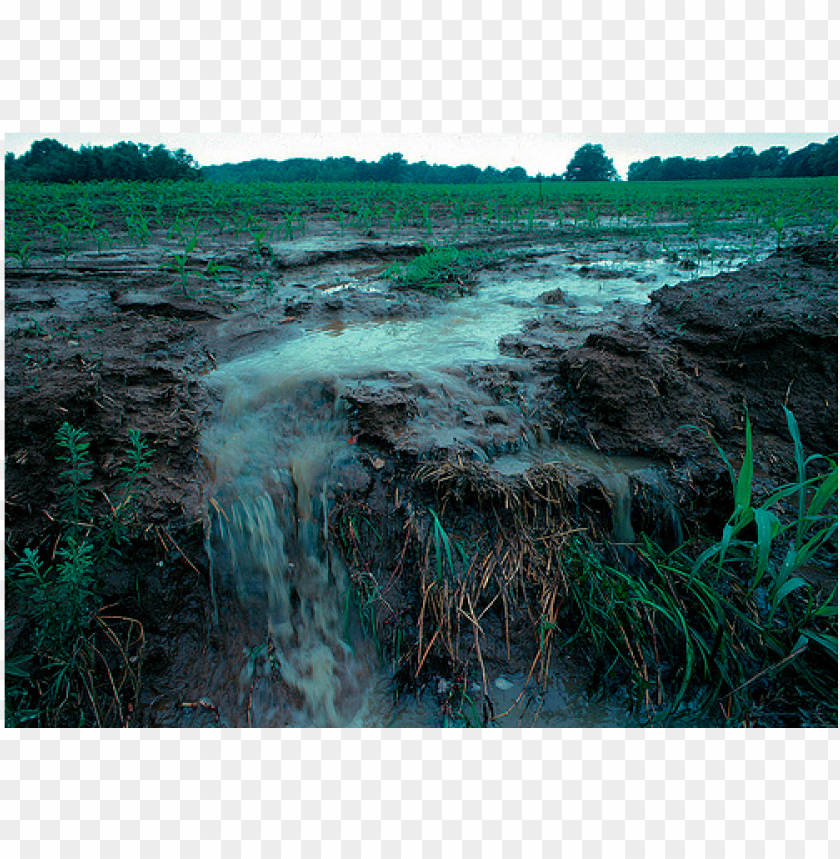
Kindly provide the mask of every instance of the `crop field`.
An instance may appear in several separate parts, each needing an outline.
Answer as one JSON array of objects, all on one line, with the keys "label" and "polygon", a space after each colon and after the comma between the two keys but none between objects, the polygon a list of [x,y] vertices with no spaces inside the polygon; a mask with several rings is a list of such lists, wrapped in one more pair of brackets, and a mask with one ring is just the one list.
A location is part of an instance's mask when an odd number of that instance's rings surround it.
[{"label": "crop field", "polygon": [[837,179],[815,178],[701,182],[541,182],[471,185],[174,182],[47,185],[8,182],[5,189],[7,725],[201,726],[205,725],[800,726],[837,725]]},{"label": "crop field", "polygon": [[124,244],[146,246],[154,234],[163,234],[168,241],[199,247],[250,236],[256,252],[267,239],[292,240],[316,229],[342,235],[395,234],[408,227],[425,232],[432,241],[441,224],[460,229],[481,229],[489,232],[600,228],[629,230],[679,225],[702,236],[723,228],[749,243],[769,234],[779,239],[798,230],[819,231],[829,238],[837,227],[836,179],[822,178],[795,180],[750,180],[726,182],[567,183],[547,182],[524,185],[424,186],[298,183],[294,184],[127,183],[63,186],[10,184],[6,189],[7,255],[25,265],[37,254],[66,255],[78,250],[100,250]]}]

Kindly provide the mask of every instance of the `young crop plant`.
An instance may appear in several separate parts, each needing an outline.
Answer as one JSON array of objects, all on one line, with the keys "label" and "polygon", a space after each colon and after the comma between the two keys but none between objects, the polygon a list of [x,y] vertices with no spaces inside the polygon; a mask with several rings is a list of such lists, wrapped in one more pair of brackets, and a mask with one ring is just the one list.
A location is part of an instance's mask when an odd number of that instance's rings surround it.
[{"label": "young crop plant", "polygon": [[189,298],[188,283],[188,276],[187,267],[189,263],[190,254],[195,250],[198,242],[198,237],[194,236],[185,243],[182,253],[169,252],[170,260],[169,270],[173,270],[179,274],[180,284],[185,296]]},{"label": "young crop plant", "polygon": [[103,227],[98,227],[92,233],[92,237],[97,249],[97,253],[101,255],[103,251],[103,248],[107,246],[110,249],[113,245],[113,241],[110,234],[107,229]]},{"label": "young crop plant", "polygon": [[72,234],[70,229],[65,223],[58,221],[53,226],[53,231],[56,237],[57,245],[66,268],[69,257],[73,251],[73,247]]},{"label": "young crop plant", "polygon": [[30,263],[34,255],[33,246],[33,242],[29,240],[24,239],[18,231],[14,230],[7,233],[6,238],[6,253],[10,257],[18,260],[21,268],[25,269],[29,268]]},{"label": "young crop plant", "polygon": [[138,211],[126,216],[126,226],[133,244],[137,247],[143,247],[147,245],[151,239],[151,232],[149,227],[148,220],[142,211]]},{"label": "young crop plant", "polygon": [[250,279],[249,285],[252,287],[257,287],[267,296],[273,295],[275,288],[275,283],[267,271],[260,271]]},{"label": "young crop plant", "polygon": [[777,244],[777,251],[781,249],[786,223],[785,217],[781,214],[777,214],[772,220],[771,225],[776,234]]},{"label": "young crop plant", "polygon": [[345,233],[346,214],[342,208],[338,206],[335,206],[332,211],[329,218],[337,222],[339,234],[343,237]]},{"label": "young crop plant", "polygon": [[212,280],[218,286],[226,275],[231,275],[237,277],[241,276],[240,270],[234,267],[220,264],[212,259],[208,261],[203,277]]}]

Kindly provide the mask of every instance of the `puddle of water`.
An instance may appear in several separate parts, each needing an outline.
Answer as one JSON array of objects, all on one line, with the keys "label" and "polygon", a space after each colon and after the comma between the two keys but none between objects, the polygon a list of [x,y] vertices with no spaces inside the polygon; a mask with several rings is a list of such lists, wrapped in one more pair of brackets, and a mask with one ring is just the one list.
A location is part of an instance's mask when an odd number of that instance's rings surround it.
[{"label": "puddle of water", "polygon": [[507,475],[521,474],[529,468],[537,464],[552,465],[573,469],[582,470],[602,476],[630,472],[651,467],[651,461],[636,457],[606,455],[582,445],[568,442],[541,446],[494,459],[492,463],[494,468],[501,473]]},{"label": "puddle of water", "polygon": [[486,693],[480,682],[471,683],[464,699],[445,680],[426,688],[418,695],[404,697],[395,705],[386,678],[382,677],[372,689],[358,718],[358,725],[362,727],[391,727],[404,728],[460,726],[453,718],[454,711],[459,711],[469,718],[471,726],[493,728],[561,728],[566,727],[625,728],[642,726],[625,705],[614,699],[592,698],[586,694],[583,681],[570,670],[555,670],[543,684],[523,672],[509,672],[488,678]]}]

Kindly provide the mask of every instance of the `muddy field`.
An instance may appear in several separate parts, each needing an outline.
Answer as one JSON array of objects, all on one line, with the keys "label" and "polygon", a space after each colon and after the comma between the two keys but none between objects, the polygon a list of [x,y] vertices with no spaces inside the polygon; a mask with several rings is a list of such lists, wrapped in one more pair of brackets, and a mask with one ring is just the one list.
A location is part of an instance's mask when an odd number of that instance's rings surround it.
[{"label": "muddy field", "polygon": [[[471,276],[431,291],[409,287],[385,270],[423,255],[428,237],[405,229],[396,235],[336,236],[332,224],[311,219],[306,237],[254,247],[227,234],[191,254],[182,276],[170,270],[173,244],[159,233],[144,247],[86,248],[64,256],[41,247],[27,266],[6,262],[6,562],[13,565],[27,546],[53,558],[59,537],[57,432],[64,421],[89,433],[96,515],[117,499],[130,429],[139,431],[153,449],[131,541],[101,569],[101,606],[128,629],[143,627],[132,657],[143,668],[137,697],[124,693],[110,721],[128,725],[440,724],[461,715],[465,698],[475,704],[475,724],[643,725],[644,713],[629,716],[620,683],[600,702],[585,695],[591,668],[579,647],[562,647],[563,591],[544,584],[553,566],[568,563],[570,538],[581,532],[602,547],[604,560],[634,570],[634,547],[645,533],[665,549],[721,531],[732,512],[732,485],[709,433],[736,465],[744,455],[746,416],[751,420],[756,487],[771,489],[797,477],[783,404],[798,420],[805,454],[837,454],[837,247],[802,236],[778,251],[768,242],[751,262],[733,250],[712,260],[675,240],[667,249],[642,232],[560,229],[492,235],[438,224],[435,244],[485,252]],[[24,599],[7,590],[7,657],[25,654],[32,634]],[[827,589],[837,580],[833,558],[819,557],[800,574]]]}]

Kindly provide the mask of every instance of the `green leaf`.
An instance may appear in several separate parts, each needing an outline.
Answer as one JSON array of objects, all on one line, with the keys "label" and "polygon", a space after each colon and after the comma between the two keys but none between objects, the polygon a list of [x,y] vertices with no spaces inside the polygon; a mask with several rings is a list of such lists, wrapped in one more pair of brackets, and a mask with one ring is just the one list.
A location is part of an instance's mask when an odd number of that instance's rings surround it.
[{"label": "green leaf", "polygon": [[[805,461],[804,452],[798,425],[794,416],[790,410],[784,405],[783,409],[786,416],[789,431],[794,442],[795,460],[797,468],[798,479],[800,484],[804,483],[805,479]],[[804,509],[804,504],[800,504],[800,517]]]},{"label": "green leaf", "polygon": [[810,517],[819,515],[832,495],[836,494],[838,489],[838,469],[836,463],[831,463],[831,470],[820,487],[815,494],[808,508],[806,516]]},{"label": "green leaf", "polygon": [[803,586],[807,587],[810,584],[805,580],[799,577],[792,577],[786,581],[779,587],[773,591],[772,602],[772,607],[771,618],[780,604],[789,594]]},{"label": "green leaf", "polygon": [[831,524],[825,527],[811,537],[806,544],[797,550],[792,548],[786,557],[783,567],[783,571],[790,573],[800,568],[810,560],[813,556],[831,537],[837,529],[837,522],[833,521]]},{"label": "green leaf", "polygon": [[836,617],[838,614],[838,607],[836,603],[837,593],[837,586],[835,586],[819,608],[815,610],[814,615],[820,617]]},{"label": "green leaf", "polygon": [[751,507],[751,498],[753,474],[753,462],[751,424],[748,415],[746,419],[745,440],[746,444],[744,457],[735,488],[735,500],[736,514],[739,509],[746,510]]},{"label": "green leaf", "polygon": [[756,564],[756,569],[753,581],[753,588],[761,581],[767,570],[773,538],[778,534],[780,525],[776,515],[762,508],[754,510],[754,517],[757,529]]},{"label": "green leaf", "polygon": [[5,670],[7,675],[22,679],[29,679],[31,675],[29,671],[24,667],[30,660],[30,655],[23,655],[6,660]]},{"label": "green leaf", "polygon": [[817,632],[810,630],[806,630],[801,634],[804,636],[825,648],[835,659],[838,659],[838,642],[837,637],[830,636],[826,634]]}]

